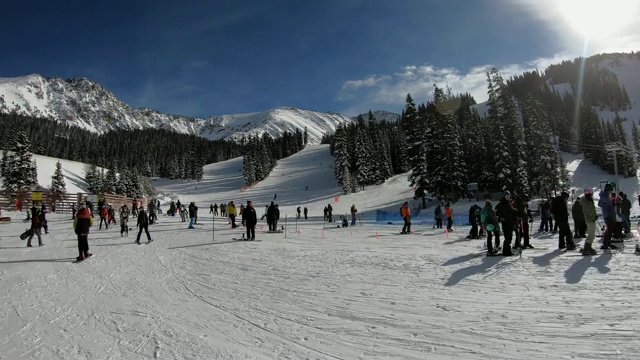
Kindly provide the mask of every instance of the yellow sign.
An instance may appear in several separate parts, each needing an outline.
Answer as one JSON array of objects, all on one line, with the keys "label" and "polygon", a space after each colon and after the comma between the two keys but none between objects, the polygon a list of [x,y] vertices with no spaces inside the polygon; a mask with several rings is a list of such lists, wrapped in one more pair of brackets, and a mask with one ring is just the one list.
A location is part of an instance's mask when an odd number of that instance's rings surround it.
[{"label": "yellow sign", "polygon": [[43,192],[39,191],[35,191],[33,192],[32,193],[32,201],[42,201],[43,199]]}]

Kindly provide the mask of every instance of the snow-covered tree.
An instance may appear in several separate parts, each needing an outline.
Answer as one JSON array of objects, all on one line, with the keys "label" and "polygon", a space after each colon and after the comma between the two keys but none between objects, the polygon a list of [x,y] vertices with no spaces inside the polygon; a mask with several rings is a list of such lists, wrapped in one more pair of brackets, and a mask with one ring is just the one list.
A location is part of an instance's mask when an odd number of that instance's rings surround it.
[{"label": "snow-covered tree", "polygon": [[31,145],[26,135],[22,130],[16,133],[11,155],[8,153],[3,154],[3,170],[2,168],[3,185],[5,190],[11,192],[28,190],[32,186],[37,184],[37,179],[36,166],[32,160]]},{"label": "snow-covered tree", "polygon": [[62,170],[62,165],[60,161],[59,160],[56,164],[56,168],[52,177],[51,186],[50,185],[50,190],[55,193],[65,193],[66,191],[66,184],[64,180],[64,176]]}]

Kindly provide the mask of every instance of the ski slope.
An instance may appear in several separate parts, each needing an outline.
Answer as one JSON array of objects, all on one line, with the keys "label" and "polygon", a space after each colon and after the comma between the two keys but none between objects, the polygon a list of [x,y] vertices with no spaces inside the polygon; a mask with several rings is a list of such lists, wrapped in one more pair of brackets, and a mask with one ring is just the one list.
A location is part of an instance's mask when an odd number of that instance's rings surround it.
[{"label": "ski slope", "polygon": [[[622,253],[583,257],[557,251],[557,235],[533,234],[534,250],[526,250],[520,258],[484,257],[483,241],[464,239],[469,227],[457,226],[449,235],[428,225],[416,225],[411,235],[399,235],[400,225],[366,223],[344,229],[322,222],[320,209],[333,200],[334,214],[343,213],[354,203],[364,212],[392,204],[394,208],[412,195],[407,183],[400,176],[363,192],[339,197],[340,189],[332,178],[327,147],[317,146],[280,161],[271,176],[253,187],[241,192],[241,159],[210,165],[202,182],[157,181],[161,191],[200,205],[200,225],[191,231],[178,217],[162,216],[150,229],[154,243],[135,246],[135,225],[129,237],[121,238],[117,227],[97,231],[96,222],[89,237],[90,250],[95,256],[81,264],[71,263],[78,252],[69,214],[49,215],[50,234],[43,236],[45,247],[26,248],[18,236],[28,226],[20,221],[24,214],[11,213],[15,221],[0,224],[0,297],[4,305],[0,310],[0,359],[471,359],[636,359],[640,357],[640,315],[636,306],[640,285],[635,279],[640,269],[640,258],[632,253],[636,240],[630,239]],[[230,229],[226,219],[210,217],[207,209],[209,202],[253,200],[260,215],[262,204],[272,199],[275,192],[283,214],[289,213],[286,234],[264,234],[265,222],[259,220],[256,242],[236,241],[243,229]],[[575,158],[567,162],[576,186],[597,186],[604,174],[587,161]],[[300,204],[309,206],[311,218],[294,223],[292,211]],[[471,203],[455,203],[456,211],[465,212]],[[636,196],[637,189],[623,189]]]}]

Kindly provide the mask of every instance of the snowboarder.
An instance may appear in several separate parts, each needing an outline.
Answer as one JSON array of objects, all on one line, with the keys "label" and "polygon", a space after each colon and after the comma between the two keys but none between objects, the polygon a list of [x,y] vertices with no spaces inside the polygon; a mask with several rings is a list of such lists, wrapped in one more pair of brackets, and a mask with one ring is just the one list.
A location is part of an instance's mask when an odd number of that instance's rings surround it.
[{"label": "snowboarder", "polygon": [[403,219],[404,220],[404,224],[402,229],[401,234],[406,234],[410,233],[411,229],[411,213],[408,202],[404,202],[400,212]]},{"label": "snowboarder", "polygon": [[139,229],[136,241],[135,243],[139,245],[140,243],[140,239],[143,229],[145,232],[148,240],[147,243],[150,243],[152,240],[149,233],[148,229],[149,221],[148,216],[143,207],[140,207],[138,214],[137,223],[137,225]]},{"label": "snowboarder", "polygon": [[41,227],[42,227],[40,215],[41,210],[34,205],[31,209],[31,233],[28,239],[27,243],[27,247],[32,247],[31,242],[35,234],[38,239],[39,246],[43,246],[41,235]]},{"label": "snowboarder", "polygon": [[[492,207],[491,200],[485,200],[485,206],[481,213],[481,222],[487,232],[487,256],[493,256],[497,254],[500,247],[500,235],[499,226],[495,211]],[[496,238],[493,241],[492,234]],[[494,246],[494,242],[495,241],[495,249]]]},{"label": "snowboarder", "polygon": [[237,211],[233,201],[230,201],[230,202],[227,207],[227,213],[229,217],[231,223],[231,227],[234,228],[236,228],[237,227],[236,222]]},{"label": "snowboarder", "polygon": [[514,231],[514,225],[516,218],[517,210],[511,205],[511,195],[509,191],[505,191],[504,195],[496,207],[496,216],[502,224],[502,232],[504,236],[502,251],[502,256],[514,256],[511,247],[512,236]]},{"label": "snowboarder", "polygon": [[198,209],[194,202],[191,202],[189,205],[188,209],[189,213],[190,221],[188,229],[194,229],[194,225],[197,212]]},{"label": "snowboarder", "polygon": [[305,220],[309,219],[308,218],[308,211],[307,207],[304,207],[303,212]]},{"label": "snowboarder", "polygon": [[352,204],[350,211],[351,211],[351,226],[355,226],[356,224],[356,217],[357,209],[355,205],[356,204]]},{"label": "snowboarder", "polygon": [[119,218],[120,216],[121,233],[121,237],[125,236],[125,233],[128,237],[128,221],[130,213],[128,208],[126,204],[122,204],[124,205],[120,208]]},{"label": "snowboarder", "polygon": [[255,240],[255,227],[257,223],[257,215],[255,210],[252,205],[252,201],[247,201],[247,205],[244,210],[242,216],[242,222],[246,229],[246,240]]},{"label": "snowboarder", "polygon": [[441,229],[443,226],[443,215],[441,205],[439,205],[434,209],[435,221],[434,228],[436,228]]},{"label": "snowboarder", "polygon": [[46,235],[47,233],[48,235],[48,222],[46,218],[46,207],[43,202],[41,207],[41,211],[39,212],[40,222],[42,229],[44,229]]},{"label": "snowboarder", "polygon": [[632,204],[628,197],[626,193],[623,193],[622,197],[621,212],[623,222],[623,226],[625,235],[628,235],[630,232],[630,216]]},{"label": "snowboarder", "polygon": [[107,208],[103,206],[103,207],[99,209],[100,222],[99,226],[99,230],[101,230],[101,228],[104,221],[105,227],[105,229],[108,229],[108,222],[107,220],[108,212]]},{"label": "snowboarder", "polygon": [[89,253],[88,238],[89,230],[92,225],[92,221],[93,219],[89,210],[85,204],[81,203],[76,217],[74,219],[73,226],[74,230],[78,237],[78,244],[79,256],[75,259],[78,261],[82,261],[93,255]]},{"label": "snowboarder", "polygon": [[267,222],[269,229],[269,231],[275,231],[277,230],[277,226],[276,211],[275,203],[272,201],[270,205],[267,210]]},{"label": "snowboarder", "polygon": [[572,207],[572,217],[574,221],[574,238],[578,239],[586,237],[587,224],[585,221],[585,216],[584,216],[580,197],[577,197]]},{"label": "snowboarder", "polygon": [[606,224],[606,228],[603,239],[603,244],[600,249],[616,249],[617,247],[611,243],[612,237],[615,231],[616,222],[616,218],[614,202],[610,197],[610,193],[612,192],[613,188],[610,184],[606,184],[604,190],[599,193],[599,199],[598,206],[601,208],[602,214]]},{"label": "snowboarder", "polygon": [[572,233],[568,221],[568,214],[567,201],[569,198],[569,192],[563,191],[560,195],[555,198],[552,204],[552,215],[558,227],[559,233],[559,241],[558,245],[559,249],[575,250],[576,248],[572,238]]},{"label": "snowboarder", "polygon": [[452,227],[453,225],[453,210],[450,205],[450,203],[446,203],[445,206],[445,214],[447,222],[447,231],[451,232],[453,231]]},{"label": "snowboarder", "polygon": [[597,218],[593,196],[593,190],[590,188],[586,188],[580,204],[582,209],[582,212],[587,229],[587,235],[584,246],[582,252],[583,255],[595,255],[597,252],[592,246],[595,236],[596,224]]},{"label": "snowboarder", "polygon": [[469,239],[479,239],[478,230],[479,225],[482,225],[478,221],[478,215],[482,212],[482,208],[476,204],[475,204],[470,207],[469,212],[469,222],[471,226],[471,229],[468,236],[466,237]]}]

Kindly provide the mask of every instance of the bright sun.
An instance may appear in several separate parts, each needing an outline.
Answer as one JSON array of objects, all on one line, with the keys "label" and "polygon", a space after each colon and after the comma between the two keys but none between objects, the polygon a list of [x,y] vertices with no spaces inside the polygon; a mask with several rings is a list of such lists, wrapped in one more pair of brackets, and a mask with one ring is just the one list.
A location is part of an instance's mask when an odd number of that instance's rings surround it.
[{"label": "bright sun", "polygon": [[579,33],[589,39],[600,39],[605,38],[611,35],[617,30],[634,20],[635,14],[638,9],[640,0],[560,0],[559,5],[560,11],[569,24]]}]

